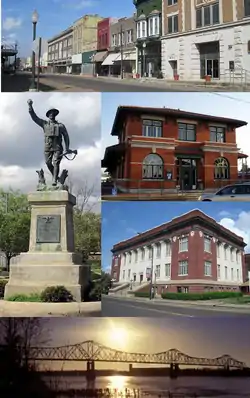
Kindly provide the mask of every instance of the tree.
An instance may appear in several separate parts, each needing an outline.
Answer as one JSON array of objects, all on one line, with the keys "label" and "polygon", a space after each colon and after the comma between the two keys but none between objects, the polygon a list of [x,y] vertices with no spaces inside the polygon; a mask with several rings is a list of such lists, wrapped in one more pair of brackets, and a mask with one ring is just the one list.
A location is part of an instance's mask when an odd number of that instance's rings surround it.
[{"label": "tree", "polygon": [[30,218],[30,208],[27,200],[27,196],[17,191],[11,190],[7,192],[2,190],[0,192],[0,250],[5,253],[7,262],[7,268],[9,271],[9,267],[11,258],[19,254],[28,250],[29,246]]}]

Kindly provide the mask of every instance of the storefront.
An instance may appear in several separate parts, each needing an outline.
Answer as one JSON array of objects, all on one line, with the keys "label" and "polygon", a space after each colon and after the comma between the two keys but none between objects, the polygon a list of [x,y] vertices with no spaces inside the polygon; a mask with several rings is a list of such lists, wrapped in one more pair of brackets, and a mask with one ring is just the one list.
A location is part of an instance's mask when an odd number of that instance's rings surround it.
[{"label": "storefront", "polygon": [[108,75],[108,70],[109,70],[108,66],[103,66],[102,64],[105,59],[108,55],[108,52],[106,51],[97,51],[93,58],[94,65],[95,75],[106,76]]}]

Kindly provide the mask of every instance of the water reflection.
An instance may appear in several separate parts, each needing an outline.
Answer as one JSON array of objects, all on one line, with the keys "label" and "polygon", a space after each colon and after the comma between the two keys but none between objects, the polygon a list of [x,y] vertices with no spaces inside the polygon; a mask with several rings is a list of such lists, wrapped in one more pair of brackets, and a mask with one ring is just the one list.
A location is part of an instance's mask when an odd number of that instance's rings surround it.
[{"label": "water reflection", "polygon": [[128,377],[124,376],[112,376],[108,378],[108,388],[115,389],[119,390],[120,392],[125,390],[126,386],[127,388],[128,381]]}]

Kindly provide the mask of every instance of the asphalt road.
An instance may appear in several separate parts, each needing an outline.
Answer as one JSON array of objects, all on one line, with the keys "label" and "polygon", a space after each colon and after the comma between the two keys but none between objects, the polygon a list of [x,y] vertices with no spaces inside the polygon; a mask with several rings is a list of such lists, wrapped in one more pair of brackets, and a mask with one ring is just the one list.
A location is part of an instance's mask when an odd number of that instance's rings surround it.
[{"label": "asphalt road", "polygon": [[229,317],[233,318],[244,317],[250,317],[250,313],[242,312],[243,310],[222,308],[211,308],[199,306],[195,307],[187,304],[186,306],[177,305],[164,303],[136,301],[114,297],[115,296],[102,296],[102,317],[168,317],[166,318],[175,317],[195,318],[202,317]]},{"label": "asphalt road", "polygon": [[71,86],[72,91],[74,91],[74,87],[77,87],[77,91],[80,87],[84,91],[107,92],[184,92],[182,91],[188,92],[193,91],[197,92],[210,91],[230,91],[229,89],[225,90],[225,88],[216,87],[216,88],[201,86],[197,87],[194,85],[188,85],[171,83],[167,84],[163,81],[161,85],[159,82],[146,82],[134,81],[130,83],[126,80],[122,81],[117,78],[105,79],[101,77],[100,78],[69,75],[46,74],[41,77],[41,84],[44,77],[54,81],[55,83],[64,85],[65,86]]}]

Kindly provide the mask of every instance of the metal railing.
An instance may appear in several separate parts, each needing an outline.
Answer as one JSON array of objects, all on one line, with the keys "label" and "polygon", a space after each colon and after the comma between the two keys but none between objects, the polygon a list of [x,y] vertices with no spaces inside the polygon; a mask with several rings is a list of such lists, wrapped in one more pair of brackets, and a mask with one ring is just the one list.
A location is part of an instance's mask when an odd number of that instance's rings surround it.
[{"label": "metal railing", "polygon": [[224,70],[224,73],[221,73],[219,82],[227,84],[231,86],[238,86],[242,88],[245,88],[250,87],[250,71],[247,70],[242,68],[238,68],[233,70],[227,69]]}]

